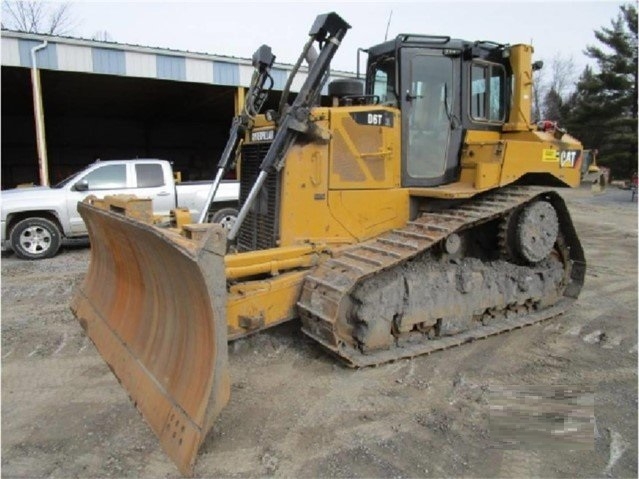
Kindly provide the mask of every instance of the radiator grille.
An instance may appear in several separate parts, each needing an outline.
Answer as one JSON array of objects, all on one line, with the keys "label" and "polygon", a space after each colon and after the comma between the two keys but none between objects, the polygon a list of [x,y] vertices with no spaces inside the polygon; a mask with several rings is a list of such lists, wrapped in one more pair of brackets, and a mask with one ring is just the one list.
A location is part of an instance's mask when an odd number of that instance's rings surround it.
[{"label": "radiator grille", "polygon": [[[274,171],[269,173],[265,182],[252,207],[249,211],[239,231],[237,238],[237,247],[239,251],[249,251],[266,249],[275,247],[279,233],[279,214],[280,182],[279,173]],[[240,196],[240,204],[244,204],[255,181],[260,171],[259,167],[269,148],[270,143],[243,144],[241,153]]]}]

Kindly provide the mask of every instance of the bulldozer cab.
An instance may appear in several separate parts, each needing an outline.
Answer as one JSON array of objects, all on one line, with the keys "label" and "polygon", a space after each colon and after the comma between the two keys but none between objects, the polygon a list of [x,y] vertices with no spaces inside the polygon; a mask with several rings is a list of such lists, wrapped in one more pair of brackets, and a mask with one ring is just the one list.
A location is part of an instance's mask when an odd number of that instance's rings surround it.
[{"label": "bulldozer cab", "polygon": [[367,72],[366,93],[378,99],[379,103],[398,107],[402,112],[402,187],[432,187],[459,180],[461,148],[467,130],[491,130],[500,131],[506,119],[507,103],[508,48],[504,45],[485,42],[467,42],[446,37],[402,34],[392,41],[370,48]]}]

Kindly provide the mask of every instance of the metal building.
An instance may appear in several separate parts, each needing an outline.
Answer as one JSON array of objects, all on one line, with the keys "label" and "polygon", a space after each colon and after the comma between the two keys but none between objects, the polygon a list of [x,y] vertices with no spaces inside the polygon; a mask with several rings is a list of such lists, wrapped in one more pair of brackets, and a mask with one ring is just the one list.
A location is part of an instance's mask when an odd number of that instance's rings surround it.
[{"label": "metal building", "polygon": [[[210,179],[225,143],[232,117],[241,107],[253,70],[249,59],[56,36],[1,30],[1,105],[2,111],[1,152],[2,188],[30,182],[39,183],[38,144],[45,143],[49,182],[53,184],[96,159],[154,157],[172,160],[185,180]],[[34,99],[31,76],[36,70],[40,77],[44,125],[44,141],[38,142],[36,136],[37,103]],[[275,91],[282,90],[292,66],[276,63],[272,71]],[[298,91],[305,78],[305,69],[293,81],[292,92]],[[275,107],[279,101],[279,94],[273,93],[266,107]],[[351,73],[333,72],[331,79],[353,77]],[[34,56],[37,69],[32,69]]]}]

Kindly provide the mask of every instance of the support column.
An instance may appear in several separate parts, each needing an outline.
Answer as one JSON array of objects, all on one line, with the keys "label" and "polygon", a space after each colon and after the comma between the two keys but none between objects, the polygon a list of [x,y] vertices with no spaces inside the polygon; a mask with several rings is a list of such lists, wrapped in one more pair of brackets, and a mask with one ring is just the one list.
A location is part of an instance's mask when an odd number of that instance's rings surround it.
[{"label": "support column", "polygon": [[36,51],[46,48],[48,43],[46,40],[44,43],[35,47],[31,51],[31,58],[32,62],[31,75],[33,95],[35,124],[39,171],[40,184],[44,186],[49,186],[48,162],[43,108],[40,72],[36,63]]},{"label": "support column", "polygon": [[245,88],[243,87],[237,87],[234,98],[235,116],[239,116],[241,112],[244,107],[245,101]]}]

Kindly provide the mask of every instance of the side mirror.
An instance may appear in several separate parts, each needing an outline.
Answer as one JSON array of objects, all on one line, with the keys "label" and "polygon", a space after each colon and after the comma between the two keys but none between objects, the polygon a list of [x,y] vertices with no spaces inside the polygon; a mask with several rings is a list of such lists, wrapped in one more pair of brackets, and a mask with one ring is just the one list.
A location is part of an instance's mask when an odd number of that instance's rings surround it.
[{"label": "side mirror", "polygon": [[74,184],[73,189],[76,191],[84,192],[89,190],[89,185],[88,181],[89,180],[83,179]]},{"label": "side mirror", "polygon": [[539,60],[540,61],[534,61],[536,62],[532,63],[532,71],[537,71],[542,69],[544,64],[543,61]]}]

